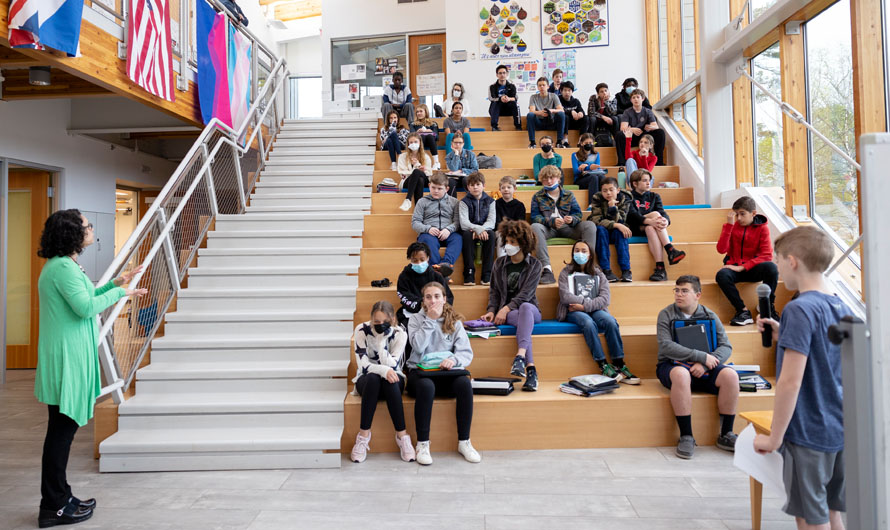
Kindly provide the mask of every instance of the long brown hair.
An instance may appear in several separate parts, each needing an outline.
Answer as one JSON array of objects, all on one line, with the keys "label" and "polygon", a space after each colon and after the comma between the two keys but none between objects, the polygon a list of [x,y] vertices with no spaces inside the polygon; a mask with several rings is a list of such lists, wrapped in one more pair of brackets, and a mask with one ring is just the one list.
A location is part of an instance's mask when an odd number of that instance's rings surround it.
[{"label": "long brown hair", "polygon": [[590,139],[588,140],[594,141],[594,147],[590,154],[594,155],[597,153],[595,144],[595,140],[594,136],[590,133],[585,133],[580,136],[579,141],[579,149],[576,153],[576,158],[579,164],[583,164],[586,161],[588,154],[582,147],[585,140]]},{"label": "long brown hair", "polygon": [[[463,316],[456,312],[456,310],[446,301],[443,306],[442,316],[443,320],[442,329],[444,333],[449,334],[453,333],[455,330],[455,323],[459,321],[463,320]],[[423,286],[422,295],[430,288],[435,288],[441,291],[443,297],[447,296],[444,286],[438,282],[431,282]]]},{"label": "long brown hair", "polygon": [[390,124],[390,120],[391,116],[395,115],[397,119],[396,122],[396,127],[400,129],[399,117],[400,117],[398,112],[393,110],[388,113],[384,124],[384,128],[388,128]]},{"label": "long brown hair", "polygon": [[422,109],[424,112],[424,119],[421,120],[416,118],[415,120],[415,124],[421,124],[422,126],[429,127],[434,123],[430,116],[430,111],[426,104],[420,104],[415,107],[415,112]]},{"label": "long brown hair", "polygon": [[[593,276],[597,275],[599,268],[595,263],[595,256],[593,250],[588,243],[582,240],[579,240],[573,245],[569,262],[566,263],[566,267],[569,271],[571,273],[579,272]],[[574,257],[575,250],[579,245],[583,245],[587,247],[589,254],[589,259],[583,266],[575,262]]]},{"label": "long brown hair", "polygon": [[423,148],[423,144],[420,135],[417,133],[411,133],[406,137],[406,141],[405,145],[408,146],[413,138],[417,140],[419,147],[415,152],[409,149],[406,149],[407,153],[406,152],[407,160],[410,162],[412,158],[418,161],[422,166],[424,162],[425,152]]}]

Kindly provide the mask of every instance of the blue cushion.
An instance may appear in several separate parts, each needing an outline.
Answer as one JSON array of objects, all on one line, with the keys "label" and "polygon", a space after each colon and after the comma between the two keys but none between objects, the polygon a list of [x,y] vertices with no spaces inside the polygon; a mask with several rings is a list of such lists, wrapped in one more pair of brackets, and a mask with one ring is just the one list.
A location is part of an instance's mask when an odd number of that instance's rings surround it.
[{"label": "blue cushion", "polygon": [[688,205],[667,205],[663,206],[665,210],[684,209],[706,209],[711,208],[711,204],[692,204]]},{"label": "blue cushion", "polygon": [[[566,322],[562,322],[555,320],[544,320],[540,323],[535,325],[533,331],[533,335],[575,334],[580,332],[580,328],[574,324]],[[503,336],[515,336],[517,327],[508,325],[502,325],[497,327],[499,328]]]},{"label": "blue cushion", "polygon": [[[633,236],[630,238],[628,238],[628,244],[648,244],[648,240],[647,237],[643,236]],[[672,241],[672,236],[669,236],[669,241]]]},{"label": "blue cushion", "polygon": [[484,132],[486,128],[482,127],[483,128],[478,127],[474,128],[472,127],[468,129],[471,132]]}]

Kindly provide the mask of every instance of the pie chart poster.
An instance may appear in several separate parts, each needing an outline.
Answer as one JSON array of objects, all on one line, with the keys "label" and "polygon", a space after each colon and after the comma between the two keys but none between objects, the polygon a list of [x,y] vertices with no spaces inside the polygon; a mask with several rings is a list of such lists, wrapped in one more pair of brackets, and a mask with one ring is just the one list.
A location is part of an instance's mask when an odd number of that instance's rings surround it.
[{"label": "pie chart poster", "polygon": [[540,0],[541,8],[541,26],[542,49],[546,50],[598,46],[609,46],[609,31],[608,0]]},{"label": "pie chart poster", "polygon": [[530,13],[530,0],[479,0],[477,15],[480,50],[480,59],[484,60],[497,59],[514,59],[529,58],[532,54],[529,39],[530,35],[536,35],[537,28],[533,27],[537,18]]}]

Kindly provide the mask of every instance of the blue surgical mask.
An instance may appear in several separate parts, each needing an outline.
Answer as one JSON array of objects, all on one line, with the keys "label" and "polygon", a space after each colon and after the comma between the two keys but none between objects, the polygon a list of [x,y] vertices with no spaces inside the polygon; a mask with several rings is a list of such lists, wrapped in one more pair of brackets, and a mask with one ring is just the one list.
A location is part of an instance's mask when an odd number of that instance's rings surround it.
[{"label": "blue surgical mask", "polygon": [[423,274],[428,268],[429,264],[428,260],[420,263],[411,263],[411,267],[413,271],[419,274]]},{"label": "blue surgical mask", "polygon": [[553,191],[559,188],[559,184],[558,183],[551,186],[543,186],[543,189],[548,192]]},{"label": "blue surgical mask", "polygon": [[589,254],[583,253],[574,253],[573,256],[574,261],[579,265],[584,265],[588,262],[589,258]]},{"label": "blue surgical mask", "polygon": [[631,95],[633,92],[638,87],[632,86],[628,86],[630,87],[626,87],[625,90],[628,95]]}]

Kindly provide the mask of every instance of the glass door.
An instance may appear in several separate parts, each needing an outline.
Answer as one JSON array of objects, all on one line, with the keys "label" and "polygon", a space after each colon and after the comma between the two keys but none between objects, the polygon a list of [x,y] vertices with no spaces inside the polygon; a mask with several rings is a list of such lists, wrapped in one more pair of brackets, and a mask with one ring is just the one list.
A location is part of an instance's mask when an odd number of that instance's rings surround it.
[{"label": "glass door", "polygon": [[438,34],[409,36],[410,78],[410,87],[414,96],[415,105],[426,104],[431,116],[435,116],[434,105],[443,105],[445,95],[448,90],[445,63],[446,38],[444,33]]}]

